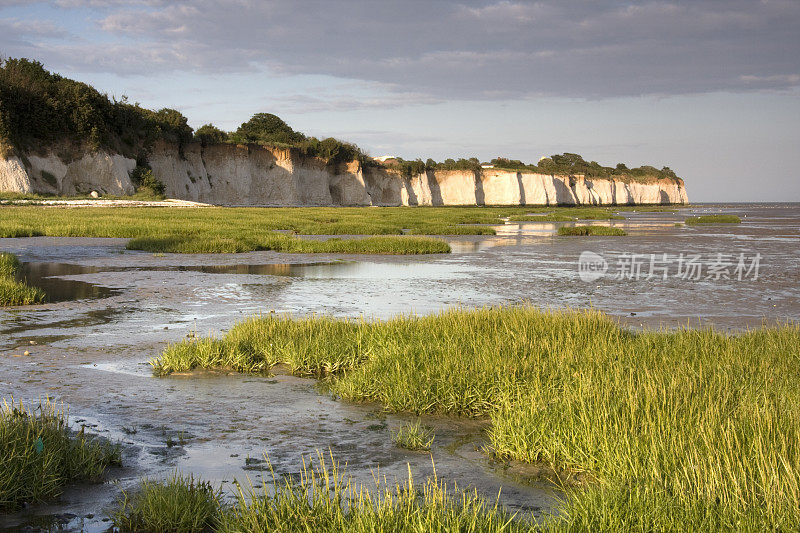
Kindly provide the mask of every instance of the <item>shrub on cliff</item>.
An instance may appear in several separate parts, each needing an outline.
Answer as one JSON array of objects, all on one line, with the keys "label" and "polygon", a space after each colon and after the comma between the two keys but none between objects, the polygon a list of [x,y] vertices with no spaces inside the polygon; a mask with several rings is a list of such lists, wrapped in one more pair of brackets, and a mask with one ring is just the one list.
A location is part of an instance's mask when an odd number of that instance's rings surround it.
[{"label": "shrub on cliff", "polygon": [[130,178],[136,189],[137,195],[146,196],[163,197],[165,192],[165,187],[164,183],[154,176],[150,168],[142,165],[137,165],[131,173]]},{"label": "shrub on cliff", "polygon": [[305,140],[305,135],[295,131],[279,117],[270,113],[256,113],[249,121],[244,123],[238,128],[233,137],[238,140],[254,143],[278,143],[291,145]]},{"label": "shrub on cliff", "polygon": [[216,144],[225,142],[229,137],[228,133],[209,123],[202,126],[195,131],[194,138],[199,141],[204,145],[211,144]]},{"label": "shrub on cliff", "polygon": [[492,164],[497,168],[520,171],[527,171],[546,174],[563,175],[571,175],[580,174],[592,178],[613,178],[644,180],[651,178],[662,178],[679,179],[673,170],[665,166],[660,170],[652,166],[646,165],[634,168],[628,168],[624,163],[618,163],[615,168],[603,166],[595,161],[586,162],[580,154],[570,153],[564,153],[542,158],[537,164],[526,164],[519,160],[515,160],[499,157],[491,160]]},{"label": "shrub on cliff", "polygon": [[159,139],[180,143],[192,140],[192,128],[188,126],[186,118],[174,109],[149,110],[128,103],[126,97],[114,101],[87,84],[75,81],[47,71],[40,62],[24,59],[8,59],[0,63],[0,134],[17,147],[44,147],[63,140],[88,144],[94,149],[106,147],[131,156]]}]

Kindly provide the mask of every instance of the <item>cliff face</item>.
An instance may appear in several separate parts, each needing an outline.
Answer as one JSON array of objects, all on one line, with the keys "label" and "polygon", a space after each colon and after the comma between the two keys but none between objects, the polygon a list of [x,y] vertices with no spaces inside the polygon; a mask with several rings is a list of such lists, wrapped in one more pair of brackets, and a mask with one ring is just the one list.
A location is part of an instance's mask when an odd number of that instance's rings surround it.
[{"label": "cliff face", "polygon": [[[486,168],[480,171],[427,171],[408,178],[391,169],[380,167],[363,168],[355,161],[332,170],[318,159],[301,157],[295,150],[224,144],[207,146],[189,144],[181,152],[174,144],[158,143],[147,158],[153,174],[165,184],[167,197],[224,205],[324,206],[475,205],[592,205],[689,203],[682,180],[656,179],[646,183],[612,179],[593,179],[580,176],[558,176]],[[95,190],[103,194],[120,195],[131,194],[134,188],[128,176],[136,164],[134,160],[110,152],[85,153],[80,159],[65,161],[52,151],[45,154],[0,158],[0,191],[28,193],[73,194]]]}]

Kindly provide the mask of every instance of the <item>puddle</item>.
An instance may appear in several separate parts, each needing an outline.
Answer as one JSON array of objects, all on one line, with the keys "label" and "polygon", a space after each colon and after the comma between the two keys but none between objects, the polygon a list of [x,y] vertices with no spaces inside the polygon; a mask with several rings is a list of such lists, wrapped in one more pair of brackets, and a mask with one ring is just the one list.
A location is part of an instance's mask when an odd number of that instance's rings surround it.
[{"label": "puddle", "polygon": [[96,268],[71,264],[46,262],[42,263],[30,263],[23,263],[19,279],[33,286],[43,289],[47,295],[47,301],[52,303],[75,300],[94,299],[106,298],[118,294],[119,290],[74,279],[64,279],[65,276],[75,276],[99,272]]}]

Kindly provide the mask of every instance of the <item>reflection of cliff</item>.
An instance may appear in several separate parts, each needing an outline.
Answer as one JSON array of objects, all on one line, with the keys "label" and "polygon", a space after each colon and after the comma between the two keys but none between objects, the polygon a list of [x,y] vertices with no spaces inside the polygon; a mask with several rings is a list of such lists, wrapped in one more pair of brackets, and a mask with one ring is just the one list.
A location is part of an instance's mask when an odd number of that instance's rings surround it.
[{"label": "reflection of cliff", "polygon": [[[493,169],[478,171],[428,171],[408,177],[383,167],[362,168],[357,161],[332,169],[319,159],[304,157],[294,150],[248,145],[219,144],[204,147],[199,144],[186,145],[180,152],[174,144],[158,143],[147,158],[153,174],[165,184],[167,197],[224,205],[266,205],[289,206],[342,205],[586,205],[687,203],[688,199],[682,180],[656,179],[645,182],[616,179],[592,179],[581,176],[559,176]],[[102,194],[128,195],[134,190],[128,175],[135,165],[134,161],[117,154],[101,151],[85,155],[76,161],[63,161],[53,152],[20,158],[0,159],[0,191],[64,194],[86,193],[95,189]]]}]

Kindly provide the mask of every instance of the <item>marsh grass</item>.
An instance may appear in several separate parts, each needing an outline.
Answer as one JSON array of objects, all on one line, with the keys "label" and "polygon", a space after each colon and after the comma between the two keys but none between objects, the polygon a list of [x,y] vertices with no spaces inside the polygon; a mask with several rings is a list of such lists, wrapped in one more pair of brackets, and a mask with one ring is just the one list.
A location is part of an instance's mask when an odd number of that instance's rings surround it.
[{"label": "marsh grass", "polygon": [[602,226],[561,226],[558,230],[558,235],[565,236],[624,236],[628,234],[623,229],[614,227]]},{"label": "marsh grass", "polygon": [[165,482],[145,482],[139,492],[121,501],[120,508],[113,516],[114,523],[121,531],[184,532],[190,533],[204,531],[265,533],[278,531],[286,533],[301,532],[329,533],[338,532],[442,532],[455,531],[496,533],[529,531],[535,525],[531,517],[520,517],[504,511],[497,501],[491,503],[478,496],[474,491],[462,491],[433,478],[422,484],[415,483],[410,471],[407,480],[391,484],[377,477],[371,486],[355,483],[333,457],[318,453],[315,460],[304,460],[298,477],[277,476],[268,464],[272,476],[271,483],[258,486],[238,484],[231,503],[223,502],[207,483],[176,475]]},{"label": "marsh grass", "polygon": [[512,221],[543,222],[558,222],[582,220],[623,220],[626,218],[615,213],[616,208],[576,207],[566,207],[553,210],[544,210],[537,212],[511,215],[507,218]]},{"label": "marsh grass", "polygon": [[[242,322],[221,339],[188,342],[168,348],[153,365],[162,374],[208,362],[242,370],[266,371],[273,362],[287,363],[299,375],[326,376],[333,392],[347,400],[379,402],[388,410],[492,418],[488,436],[493,455],[533,463],[588,480],[583,487],[569,489],[563,512],[546,523],[554,530],[742,531],[797,530],[800,526],[800,389],[800,329],[793,323],[727,335],[712,329],[630,332],[598,311],[544,311],[523,307],[445,311],[435,315],[400,317],[381,322],[313,317],[294,319],[271,315]],[[205,348],[215,356],[200,356]]]},{"label": "marsh grass", "polygon": [[431,429],[423,426],[419,420],[413,422],[404,424],[392,432],[392,440],[398,447],[414,451],[429,451],[433,442],[435,435]]},{"label": "marsh grass", "polygon": [[27,305],[44,302],[46,295],[42,289],[30,286],[18,279],[21,268],[21,264],[16,256],[10,253],[0,252],[0,307],[7,306]]},{"label": "marsh grass", "polygon": [[123,490],[118,503],[118,507],[111,517],[115,527],[122,533],[135,532],[170,533],[198,533],[212,529],[217,523],[221,510],[219,500],[220,492],[207,482],[196,480],[191,476],[184,476],[173,472],[166,481],[143,480],[138,491],[131,493]]},{"label": "marsh grass", "polygon": [[107,466],[120,463],[120,451],[118,447],[98,441],[82,432],[74,435],[67,426],[66,413],[49,402],[40,404],[35,408],[29,408],[12,400],[8,404],[4,399],[0,414],[0,511],[14,511],[26,503],[38,503],[58,496],[66,484],[78,481],[96,481],[101,477]]},{"label": "marsh grass", "polygon": [[[37,206],[8,206],[0,210],[0,237],[58,236],[79,237],[117,237],[130,239],[127,248],[155,252],[198,253],[233,253],[256,250],[273,250],[293,253],[416,254],[449,252],[449,246],[441,240],[403,236],[403,232],[415,235],[491,235],[496,231],[488,225],[501,225],[506,217],[524,216],[535,211],[572,218],[616,218],[610,208],[455,207],[309,208],[192,208],[172,209],[160,207],[102,207],[56,208]],[[300,235],[357,235],[376,236],[369,239],[314,240],[304,239]]]},{"label": "marsh grass", "polygon": [[703,215],[705,216],[688,217],[685,221],[686,225],[718,224],[724,223],[727,224],[736,224],[741,223],[741,219],[735,215]]},{"label": "marsh grass", "polygon": [[238,253],[257,250],[269,250],[287,253],[323,253],[400,255],[450,253],[450,246],[445,242],[437,239],[421,237],[391,236],[376,236],[350,239],[332,238],[325,240],[309,240],[272,232],[259,235],[222,237],[218,236],[199,236],[183,235],[160,237],[139,237],[131,239],[126,246],[128,250],[138,250],[156,253]]}]

